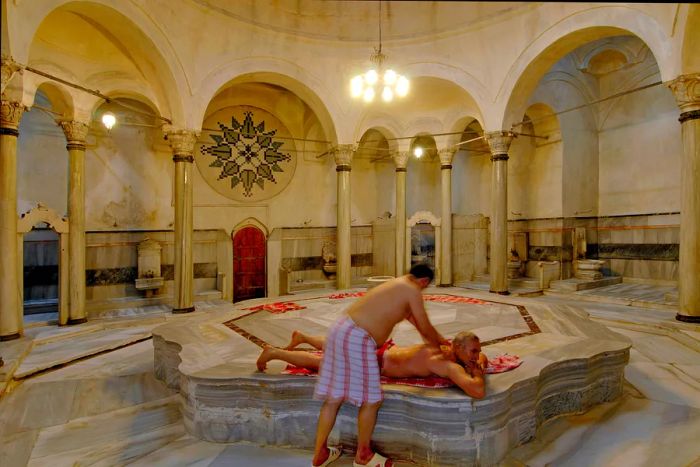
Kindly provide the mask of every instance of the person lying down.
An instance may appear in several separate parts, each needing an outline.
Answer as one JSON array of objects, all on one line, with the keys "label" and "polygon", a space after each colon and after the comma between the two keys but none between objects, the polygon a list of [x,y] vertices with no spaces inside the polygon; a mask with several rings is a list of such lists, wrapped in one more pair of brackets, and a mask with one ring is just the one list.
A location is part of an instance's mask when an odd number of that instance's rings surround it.
[{"label": "person lying down", "polygon": [[[450,345],[444,345],[439,349],[433,346],[422,344],[402,347],[395,344],[390,340],[377,350],[377,356],[381,376],[392,378],[422,378],[436,375],[450,380],[471,397],[481,399],[485,394],[484,374],[488,365],[488,359],[482,352],[479,338],[473,333],[465,331],[457,334]],[[265,347],[257,360],[258,371],[265,371],[267,363],[272,360],[280,360],[299,367],[318,372],[323,356],[316,351],[297,350],[298,345],[307,344],[320,351],[324,349],[325,337],[308,335],[296,330],[292,334],[291,342],[285,348]]]}]

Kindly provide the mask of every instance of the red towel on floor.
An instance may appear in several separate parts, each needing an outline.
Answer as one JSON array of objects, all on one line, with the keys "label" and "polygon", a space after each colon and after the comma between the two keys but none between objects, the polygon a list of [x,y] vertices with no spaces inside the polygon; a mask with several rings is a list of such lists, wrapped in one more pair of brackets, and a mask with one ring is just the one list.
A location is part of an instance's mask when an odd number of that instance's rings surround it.
[{"label": "red towel on floor", "polygon": [[454,296],[444,295],[428,295],[424,295],[424,300],[427,301],[446,303],[460,303],[483,304],[487,304],[489,303],[478,299],[467,297]]},{"label": "red towel on floor", "polygon": [[274,314],[279,314],[294,310],[299,310],[307,308],[297,304],[293,302],[277,302],[275,303],[267,304],[255,306],[256,307],[247,308],[247,310],[254,311],[258,311],[262,310],[267,311]]},{"label": "red towel on floor", "polygon": [[360,297],[364,296],[367,292],[351,292],[353,293],[347,292],[349,293],[339,293],[330,295],[328,298],[333,299],[341,299],[355,297]]},{"label": "red towel on floor", "polygon": [[[450,379],[434,376],[423,378],[390,378],[381,376],[381,384],[395,384],[429,388],[444,388],[454,386],[454,384]],[[509,371],[516,368],[522,364],[522,359],[516,355],[503,354],[489,360],[489,365],[486,371],[487,374],[494,374]],[[313,376],[317,374],[315,371],[302,368],[289,364],[282,373],[293,375],[302,375]]]}]

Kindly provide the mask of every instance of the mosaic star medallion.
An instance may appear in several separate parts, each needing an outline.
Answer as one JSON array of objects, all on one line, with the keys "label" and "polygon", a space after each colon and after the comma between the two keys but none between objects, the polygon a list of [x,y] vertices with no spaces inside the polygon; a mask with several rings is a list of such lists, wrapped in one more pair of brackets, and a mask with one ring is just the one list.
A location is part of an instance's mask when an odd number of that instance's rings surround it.
[{"label": "mosaic star medallion", "polygon": [[202,144],[196,154],[197,165],[205,180],[220,194],[237,201],[257,201],[271,198],[283,190],[291,180],[296,164],[294,141],[286,138],[290,136],[285,126],[273,115],[260,109],[244,106],[224,109],[211,116],[205,123],[206,128],[219,128],[219,132],[211,132],[207,135],[213,144]]}]

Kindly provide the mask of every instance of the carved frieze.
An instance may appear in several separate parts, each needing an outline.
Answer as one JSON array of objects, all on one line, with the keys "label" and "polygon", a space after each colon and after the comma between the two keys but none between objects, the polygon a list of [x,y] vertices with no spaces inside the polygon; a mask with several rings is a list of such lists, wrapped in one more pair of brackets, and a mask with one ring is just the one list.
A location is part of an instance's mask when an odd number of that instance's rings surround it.
[{"label": "carved frieze", "polygon": [[1,73],[1,84],[0,91],[4,92],[6,87],[9,83],[13,76],[15,72],[20,72],[21,74],[23,70],[21,66],[12,60],[12,58],[7,56],[3,56],[0,63]]},{"label": "carved frieze", "polygon": [[0,118],[0,128],[6,129],[17,130],[22,114],[24,107],[21,103],[12,101],[3,100],[1,101]]},{"label": "carved frieze", "polygon": [[446,166],[451,166],[454,155],[456,152],[456,148],[444,148],[440,149],[438,153],[439,155],[441,166],[445,167]]},{"label": "carved frieze", "polygon": [[514,136],[513,133],[505,131],[497,131],[493,132],[488,132],[484,134],[485,138],[488,143],[491,152],[493,156],[507,155],[510,145]]},{"label": "carved frieze", "polygon": [[173,154],[177,156],[192,156],[194,152],[194,148],[198,138],[198,133],[192,130],[182,129],[178,130],[174,130],[166,131],[166,135],[169,143],[173,151]]},{"label": "carved frieze", "polygon": [[84,148],[86,138],[90,127],[85,123],[73,120],[69,121],[65,120],[57,122],[64,132],[67,141],[69,145],[79,145]]},{"label": "carved frieze", "polygon": [[668,85],[673,93],[677,103],[682,113],[700,110],[700,73],[693,73],[695,74],[682,75],[672,81]]},{"label": "carved frieze", "polygon": [[407,164],[410,153],[411,152],[405,151],[399,151],[395,153],[394,152],[393,158],[397,169],[406,169]]},{"label": "carved frieze", "polygon": [[336,165],[340,167],[350,167],[354,153],[356,149],[356,145],[352,144],[342,144],[334,148],[333,153],[335,160]]}]

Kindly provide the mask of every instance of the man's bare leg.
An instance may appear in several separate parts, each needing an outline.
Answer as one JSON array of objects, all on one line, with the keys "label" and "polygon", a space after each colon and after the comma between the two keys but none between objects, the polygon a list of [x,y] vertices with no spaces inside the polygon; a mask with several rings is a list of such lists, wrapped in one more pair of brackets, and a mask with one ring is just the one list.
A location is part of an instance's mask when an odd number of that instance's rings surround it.
[{"label": "man's bare leg", "polygon": [[[378,411],[381,405],[381,402],[373,404],[364,404],[360,407],[358,415],[358,444],[354,462],[364,465],[370,461],[374,453],[370,445],[372,435],[375,425]],[[386,465],[390,467],[394,464],[389,460]]]},{"label": "man's bare leg", "polygon": [[315,443],[314,456],[312,462],[313,466],[318,466],[327,460],[330,452],[327,446],[328,437],[334,425],[338,411],[342,403],[343,402],[337,402],[325,401],[322,406],[318,421]]},{"label": "man's bare leg", "polygon": [[322,358],[322,356],[303,351],[291,351],[270,347],[265,347],[261,353],[256,363],[258,370],[263,372],[266,368],[266,364],[271,360],[281,360],[296,366],[305,368],[311,370],[318,371]]},{"label": "man's bare leg", "polygon": [[325,342],[325,336],[317,336],[307,335],[295,329],[292,333],[292,337],[289,345],[284,348],[284,350],[294,350],[298,346],[302,344],[306,343],[318,350],[323,350]]}]

